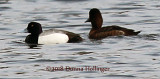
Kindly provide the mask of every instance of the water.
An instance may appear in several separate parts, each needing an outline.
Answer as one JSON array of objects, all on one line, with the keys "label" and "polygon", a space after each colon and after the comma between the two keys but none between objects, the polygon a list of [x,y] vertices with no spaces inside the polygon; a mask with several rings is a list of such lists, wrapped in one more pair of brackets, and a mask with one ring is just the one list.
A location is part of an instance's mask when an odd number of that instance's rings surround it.
[{"label": "water", "polygon": [[[0,78],[14,78],[47,79],[49,78],[54,79],[59,79],[63,78],[68,79],[76,79],[74,78],[83,79],[134,79],[159,79],[160,67],[160,48],[159,43],[160,45],[160,9],[159,0],[109,0],[0,0],[0,45]],[[36,21],[41,23],[43,27],[43,30],[54,28],[71,31],[80,34],[84,39],[84,41],[80,43],[72,43],[52,45],[38,45],[38,47],[31,48],[26,44],[24,42],[25,37],[29,34],[21,33],[22,30],[26,28],[28,23],[32,21]],[[126,37],[124,36],[114,37],[110,37],[105,39],[96,41],[88,39],[88,35],[90,28],[90,23],[84,23],[88,17],[88,13],[91,8],[98,8],[101,10],[104,21],[103,25],[119,25],[124,27],[133,29],[137,31],[139,30],[143,31],[137,36]],[[65,70],[65,67],[70,67],[81,68],[85,69],[86,66],[96,66],[102,68],[110,68],[109,70],[102,72],[97,70],[95,71],[79,70],[66,71],[68,70],[56,71],[48,71],[47,67],[63,67]]]}]

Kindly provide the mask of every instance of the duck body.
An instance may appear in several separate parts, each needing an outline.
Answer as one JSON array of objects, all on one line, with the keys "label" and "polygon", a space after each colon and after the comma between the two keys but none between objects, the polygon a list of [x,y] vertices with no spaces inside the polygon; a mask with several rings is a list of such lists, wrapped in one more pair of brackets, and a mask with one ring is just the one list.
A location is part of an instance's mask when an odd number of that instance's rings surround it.
[{"label": "duck body", "polygon": [[35,22],[32,22],[28,24],[27,31],[30,33],[32,33],[26,37],[25,42],[31,44],[54,44],[69,43],[73,43],[82,41],[82,39],[79,34],[76,34],[68,31],[53,29],[47,30],[43,32],[42,31],[41,25],[39,23]]},{"label": "duck body", "polygon": [[93,29],[93,27],[90,31],[89,36],[90,39],[100,39],[105,38],[109,36],[118,36],[122,35],[127,36],[136,35],[141,32],[139,31],[135,32],[134,30],[121,27],[119,26],[113,25],[111,26],[103,27],[99,29]]},{"label": "duck body", "polygon": [[139,31],[135,32],[134,30],[130,29],[129,29],[115,25],[104,27],[102,27],[103,21],[103,19],[101,13],[97,8],[92,8],[94,9],[91,9],[89,13],[89,17],[86,22],[91,22],[92,26],[91,31],[90,29],[89,38],[92,39],[100,39],[110,36],[116,36],[123,35],[127,36],[136,35],[141,32]]}]

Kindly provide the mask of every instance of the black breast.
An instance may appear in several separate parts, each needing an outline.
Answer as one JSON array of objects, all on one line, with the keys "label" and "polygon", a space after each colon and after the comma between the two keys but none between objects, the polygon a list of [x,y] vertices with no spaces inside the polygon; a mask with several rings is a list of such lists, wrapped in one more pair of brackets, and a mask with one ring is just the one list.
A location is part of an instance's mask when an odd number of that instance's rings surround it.
[{"label": "black breast", "polygon": [[37,36],[32,35],[28,35],[25,40],[26,43],[31,44],[38,44],[38,36],[36,35]]}]

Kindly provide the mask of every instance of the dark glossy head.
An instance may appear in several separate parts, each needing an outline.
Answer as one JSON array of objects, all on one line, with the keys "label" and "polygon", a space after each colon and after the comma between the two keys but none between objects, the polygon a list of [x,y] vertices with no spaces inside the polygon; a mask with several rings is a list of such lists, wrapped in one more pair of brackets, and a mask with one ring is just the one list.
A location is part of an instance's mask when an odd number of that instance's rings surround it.
[{"label": "dark glossy head", "polygon": [[40,35],[38,34],[42,33],[42,28],[40,23],[34,22],[30,22],[28,25],[27,29],[28,33],[31,33],[33,35]]},{"label": "dark glossy head", "polygon": [[97,28],[95,29],[100,28],[101,28],[103,23],[103,19],[101,13],[97,8],[92,8],[94,9],[91,9],[89,13],[89,17],[87,21],[85,22],[91,22],[92,26],[92,28]]}]

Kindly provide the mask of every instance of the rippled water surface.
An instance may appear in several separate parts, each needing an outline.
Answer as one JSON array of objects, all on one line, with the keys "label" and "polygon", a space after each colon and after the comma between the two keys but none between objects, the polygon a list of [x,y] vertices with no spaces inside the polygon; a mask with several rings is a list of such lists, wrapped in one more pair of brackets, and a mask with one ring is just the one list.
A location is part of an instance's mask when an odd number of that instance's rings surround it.
[{"label": "rippled water surface", "polygon": [[[159,0],[0,0],[0,59],[0,78],[12,78],[10,79],[17,78],[44,79],[52,78],[53,79],[63,79],[61,78],[70,79],[159,79],[160,77],[160,26],[160,4]],[[28,23],[32,21],[40,22],[43,26],[43,30],[54,28],[65,30],[77,33],[81,35],[84,39],[84,41],[80,43],[71,43],[52,45],[38,45],[38,47],[30,48],[27,44],[23,43],[25,38],[28,34],[20,32],[26,28]],[[91,27],[90,23],[84,23],[88,17],[88,13],[91,8],[99,8],[103,15],[102,15],[104,20],[103,25],[118,25],[124,27],[133,29],[137,31],[139,30],[142,32],[137,36],[133,36],[129,37],[123,36],[113,37],[109,37],[105,39],[96,41],[88,39],[88,34]],[[94,66],[101,68],[111,68],[108,70],[103,72],[96,70],[85,70],[87,66],[93,67]],[[49,70],[53,67],[63,67],[64,70],[60,71]],[[84,70],[65,70],[65,67],[80,68],[84,69]]]}]

